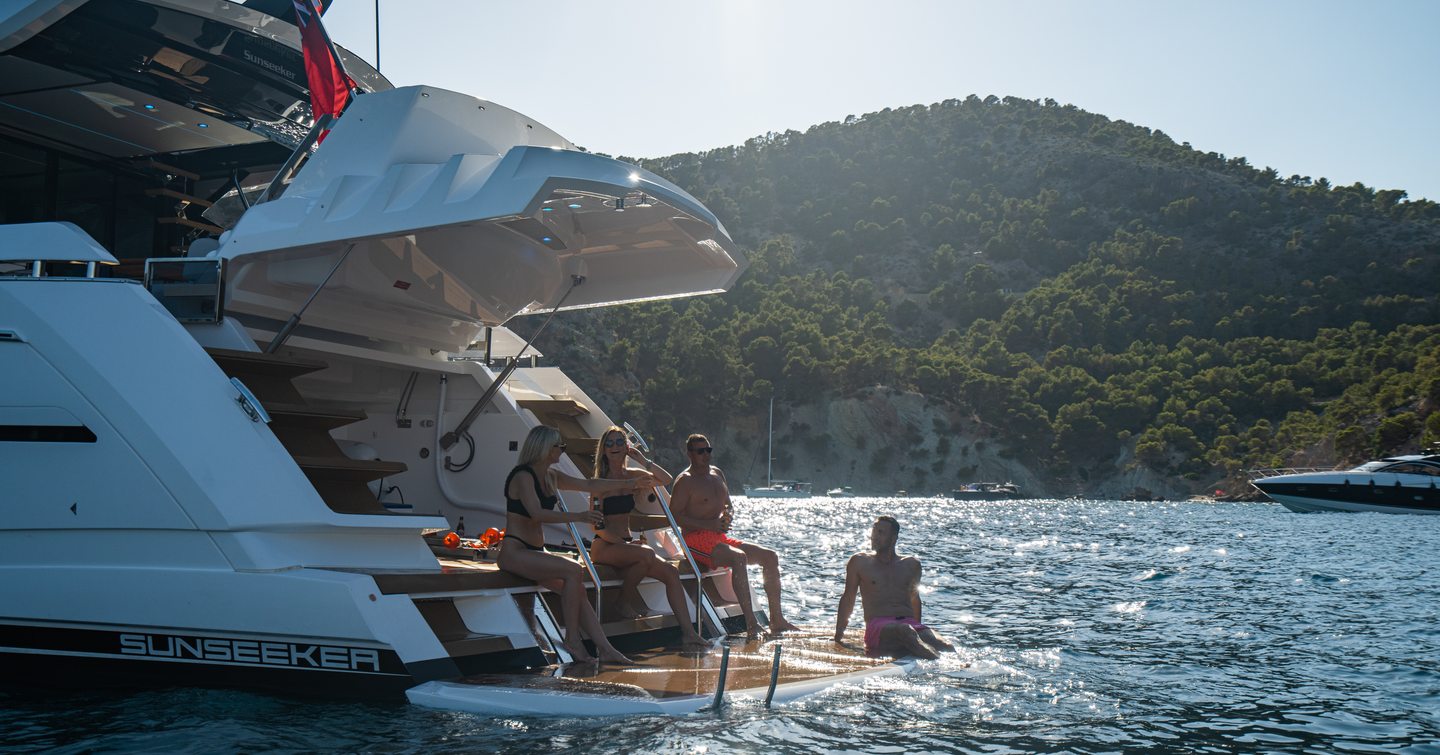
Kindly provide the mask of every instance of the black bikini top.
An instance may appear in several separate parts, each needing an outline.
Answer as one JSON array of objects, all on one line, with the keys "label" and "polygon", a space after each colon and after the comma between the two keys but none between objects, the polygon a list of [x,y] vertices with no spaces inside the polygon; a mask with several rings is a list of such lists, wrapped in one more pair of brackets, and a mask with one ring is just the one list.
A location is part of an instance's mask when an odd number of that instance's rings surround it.
[{"label": "black bikini top", "polygon": [[558,502],[558,494],[545,495],[538,478],[530,467],[523,465],[514,468],[507,477],[505,485],[506,512],[530,518],[530,514],[521,500],[509,496],[510,483],[517,474],[523,472],[528,473],[532,478],[536,495],[542,508],[546,510],[553,510]]},{"label": "black bikini top", "polygon": [[627,514],[634,510],[636,503],[633,494],[625,494],[623,495],[613,496],[604,498],[601,502],[601,508],[605,516]]}]

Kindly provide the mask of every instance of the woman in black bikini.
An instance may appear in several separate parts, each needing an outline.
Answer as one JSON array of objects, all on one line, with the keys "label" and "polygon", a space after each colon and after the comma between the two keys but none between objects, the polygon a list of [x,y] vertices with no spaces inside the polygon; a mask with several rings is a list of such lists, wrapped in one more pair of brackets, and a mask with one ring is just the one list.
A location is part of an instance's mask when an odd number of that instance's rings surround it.
[{"label": "woman in black bikini", "polygon": [[[691,621],[678,570],[672,563],[659,557],[649,545],[631,537],[630,514],[635,507],[637,495],[644,495],[655,501],[656,485],[668,485],[673,479],[666,470],[643,456],[639,449],[630,446],[624,430],[613,426],[602,435],[594,466],[596,478],[621,478],[631,480],[637,489],[606,497],[594,496],[600,505],[595,510],[604,513],[604,527],[596,530],[591,549],[591,558],[596,563],[610,565],[622,570],[621,602],[628,615],[637,616],[646,613],[639,608],[647,605],[637,589],[646,575],[663,583],[672,612],[678,621],[683,645],[688,648],[699,648],[707,645]],[[631,458],[640,466],[630,465]]]},{"label": "woman in black bikini", "polygon": [[577,661],[593,660],[584,644],[581,629],[591,637],[602,661],[628,664],[632,662],[610,644],[593,610],[586,601],[585,569],[573,560],[543,551],[543,524],[571,522],[597,523],[602,519],[598,511],[567,512],[555,510],[560,488],[590,493],[607,494],[634,490],[639,483],[655,484],[654,478],[647,474],[637,475],[632,479],[608,480],[572,477],[551,468],[564,452],[565,444],[558,430],[544,425],[532,428],[521,447],[517,466],[512,470],[505,484],[507,510],[506,532],[497,561],[500,569],[533,581],[560,594],[565,632],[564,644]]}]

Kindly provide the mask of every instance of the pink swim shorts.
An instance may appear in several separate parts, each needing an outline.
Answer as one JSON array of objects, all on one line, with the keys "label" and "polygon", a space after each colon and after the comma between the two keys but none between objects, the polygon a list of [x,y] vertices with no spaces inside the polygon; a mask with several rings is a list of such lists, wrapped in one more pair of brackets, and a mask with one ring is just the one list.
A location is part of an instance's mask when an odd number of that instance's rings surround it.
[{"label": "pink swim shorts", "polygon": [[913,618],[907,617],[881,616],[867,621],[864,638],[865,649],[868,656],[875,657],[879,655],[878,649],[880,634],[883,627],[893,624],[904,624],[913,627],[918,631],[926,628],[924,624]]}]

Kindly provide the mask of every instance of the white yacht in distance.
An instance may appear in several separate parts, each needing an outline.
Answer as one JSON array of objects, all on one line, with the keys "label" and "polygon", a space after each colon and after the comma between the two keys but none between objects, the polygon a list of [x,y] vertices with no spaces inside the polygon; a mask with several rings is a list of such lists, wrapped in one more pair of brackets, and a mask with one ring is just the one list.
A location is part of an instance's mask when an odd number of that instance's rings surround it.
[{"label": "white yacht in distance", "polygon": [[809,498],[812,494],[812,483],[789,480],[775,480],[771,478],[774,458],[773,445],[773,433],[774,397],[769,401],[769,417],[767,427],[767,461],[766,476],[767,482],[765,486],[756,486],[744,485],[742,489],[745,497],[762,498]]},{"label": "white yacht in distance", "polygon": [[1269,498],[1296,512],[1334,511],[1427,514],[1440,514],[1440,454],[1397,456],[1371,461],[1349,470],[1258,470],[1259,477],[1251,482]]},{"label": "white yacht in distance", "polygon": [[[680,621],[698,621],[709,636],[744,627],[728,575],[699,572],[667,528],[645,537],[679,562],[691,591],[690,616],[670,615],[660,584],[641,585],[652,615],[625,619],[612,610],[619,574],[590,564],[591,592],[611,641],[641,662],[637,669],[567,667],[555,595],[473,557],[477,551],[432,547],[421,535],[463,525],[471,535],[504,525],[503,481],[529,428],[556,425],[567,439],[566,471],[587,475],[597,438],[612,421],[583,390],[503,325],[515,317],[728,290],[746,261],[717,218],[684,190],[642,169],[585,152],[538,122],[495,103],[427,86],[395,88],[364,62],[341,49],[345,67],[363,90],[317,148],[296,27],[244,5],[206,0],[43,0],[0,4],[0,334],[0,678],[3,683],[220,685],[337,697],[406,697],[418,704],[473,711],[570,715],[698,710],[723,690],[786,699],[856,676],[904,670],[804,636],[788,640],[778,662],[758,642],[736,647],[734,659],[668,653]],[[571,527],[546,533],[551,545],[582,545],[587,535]]]}]

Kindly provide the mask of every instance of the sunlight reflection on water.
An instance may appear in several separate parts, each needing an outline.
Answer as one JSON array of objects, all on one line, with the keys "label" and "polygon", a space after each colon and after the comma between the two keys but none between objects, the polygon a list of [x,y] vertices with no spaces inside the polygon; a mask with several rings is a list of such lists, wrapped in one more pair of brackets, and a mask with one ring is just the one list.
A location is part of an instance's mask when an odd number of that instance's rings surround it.
[{"label": "sunlight reflection on water", "polygon": [[814,498],[802,501],[740,500],[733,534],[780,551],[787,611],[801,624],[831,628],[848,556],[867,547],[869,527],[878,514],[892,514],[901,522],[900,550],[923,559],[925,620],[958,644],[960,652],[905,675],[847,685],[771,710],[750,701],[680,719],[645,717],[611,720],[488,718],[404,706],[298,702],[242,693],[189,690],[56,697],[0,692],[0,725],[8,746],[25,749],[217,752],[271,749],[426,751],[767,752],[1078,752],[1156,749],[1176,751],[1424,749],[1440,739],[1435,702],[1440,690],[1440,517],[1291,514],[1274,505],[1071,501],[959,502],[937,499]]}]

